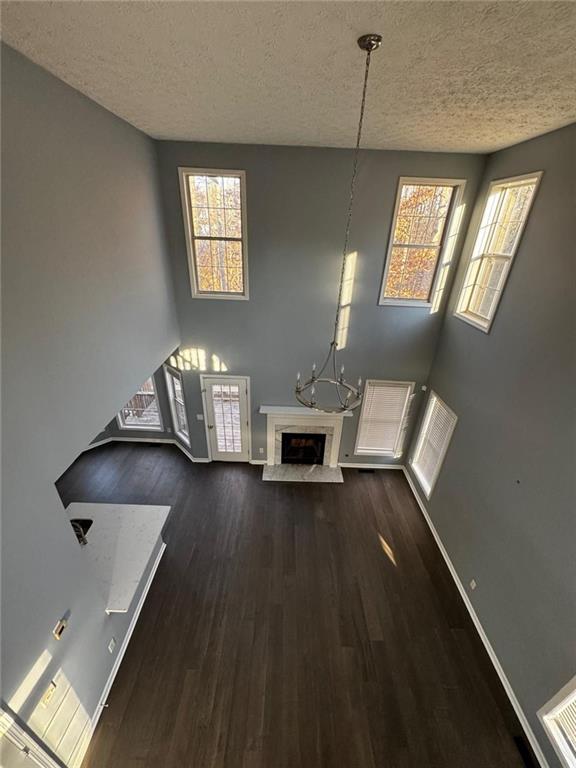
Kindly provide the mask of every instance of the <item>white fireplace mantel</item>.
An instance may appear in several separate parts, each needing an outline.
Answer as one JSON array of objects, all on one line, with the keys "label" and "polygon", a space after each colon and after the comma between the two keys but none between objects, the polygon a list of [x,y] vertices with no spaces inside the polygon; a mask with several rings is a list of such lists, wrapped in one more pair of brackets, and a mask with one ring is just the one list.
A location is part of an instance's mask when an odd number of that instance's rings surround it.
[{"label": "white fireplace mantel", "polygon": [[336,418],[340,419],[344,417],[352,417],[353,413],[349,411],[342,413],[327,414],[323,412],[300,406],[287,406],[261,405],[258,411],[262,414],[271,415],[283,415],[292,416],[296,415],[304,417],[309,417]]},{"label": "white fireplace mantel", "polygon": [[353,416],[351,412],[339,413],[326,413],[297,406],[271,406],[261,405],[259,411],[267,416],[267,463],[270,467],[281,463],[278,437],[280,433],[299,427],[304,431],[310,430],[324,432],[327,436],[324,460],[324,466],[337,467],[343,422],[343,418]]}]

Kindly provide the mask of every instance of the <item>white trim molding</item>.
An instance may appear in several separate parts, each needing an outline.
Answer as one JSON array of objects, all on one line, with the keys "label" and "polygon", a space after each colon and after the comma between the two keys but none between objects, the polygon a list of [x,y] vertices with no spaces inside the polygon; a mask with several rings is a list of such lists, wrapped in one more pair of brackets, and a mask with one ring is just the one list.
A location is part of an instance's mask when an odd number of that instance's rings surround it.
[{"label": "white trim molding", "polygon": [[121,646],[119,650],[106,683],[102,692],[99,703],[96,708],[91,720],[91,729],[93,734],[103,710],[124,655],[126,651],[140,614],[167,545],[163,542],[154,561],[132,617]]},{"label": "white trim molding", "polygon": [[342,468],[359,469],[375,469],[398,470],[403,470],[404,468],[402,464],[389,464],[350,462],[339,462],[338,466]]},{"label": "white trim molding", "polygon": [[533,731],[519,702],[491,643],[475,610],[435,526],[418,491],[416,486],[407,469],[403,467],[404,474],[417,503],[441,553],[483,644],[504,688],[541,768],[550,768]]},{"label": "white trim molding", "polygon": [[[249,300],[247,237],[246,171],[241,170],[192,168],[190,167],[178,167],[181,199],[189,268],[192,297],[206,299],[243,300]],[[241,220],[242,232],[240,238],[213,237],[207,238],[221,241],[230,240],[241,243],[242,252],[243,293],[208,291],[200,291],[198,284],[196,265],[195,243],[196,239],[202,239],[200,236],[196,237],[193,230],[192,209],[187,179],[192,176],[232,177],[240,179],[241,211]]]},{"label": "white trim molding", "polygon": [[[250,463],[252,456],[252,436],[251,413],[251,381],[250,376],[240,375],[235,375],[228,373],[201,373],[199,377],[203,407],[204,423],[206,441],[209,461],[214,461],[209,423],[209,404],[207,396],[207,387],[210,382],[227,381],[231,383],[236,382],[244,383],[245,387],[246,407],[246,433],[241,425],[242,435],[246,437],[247,444],[246,451],[242,453],[242,458],[238,459],[229,454],[226,460]],[[240,396],[240,403],[243,401]]]},{"label": "white trim molding", "polygon": [[[524,233],[544,171],[537,171],[532,173],[490,181],[483,204],[481,217],[476,228],[473,245],[466,259],[466,268],[457,291],[457,301],[453,316],[486,333],[490,331],[500,304],[513,263]],[[533,184],[533,188],[529,201],[509,253],[493,248],[497,234],[500,230],[499,223],[508,190]],[[481,305],[475,309],[470,307],[477,299],[475,290],[480,288],[484,290],[484,297],[491,290],[494,295],[486,314],[480,314]],[[497,282],[492,286],[491,281],[492,277],[491,268],[497,261],[501,267],[501,272],[497,277]],[[484,303],[482,298],[479,303]]]},{"label": "white trim molding", "polygon": [[196,457],[192,455],[180,441],[172,438],[140,438],[134,437],[113,436],[91,444],[82,450],[83,453],[106,444],[114,442],[134,442],[149,443],[168,444],[177,446],[187,457],[192,463],[208,463],[212,460],[208,457]]},{"label": "white trim molding", "polygon": [[274,466],[281,463],[279,444],[277,438],[280,433],[300,428],[305,431],[321,432],[326,435],[326,442],[323,465],[334,468],[338,467],[338,461],[341,438],[344,413],[323,413],[296,406],[260,406],[260,413],[266,414],[267,428],[267,466]]},{"label": "white trim molding", "polygon": [[[450,266],[452,259],[452,252],[456,239],[459,234],[460,218],[457,214],[457,210],[461,207],[466,183],[466,179],[400,176],[397,185],[395,203],[379,293],[378,306],[397,306],[423,308],[434,311],[434,298],[439,288],[439,282],[442,275],[442,266]],[[408,243],[402,244],[394,242],[394,238],[399,210],[403,185],[452,187],[453,191],[443,229],[441,240],[437,245]],[[426,300],[386,297],[385,292],[393,247],[408,247],[437,248],[437,255],[432,283]],[[445,284],[446,276],[442,282]]]}]

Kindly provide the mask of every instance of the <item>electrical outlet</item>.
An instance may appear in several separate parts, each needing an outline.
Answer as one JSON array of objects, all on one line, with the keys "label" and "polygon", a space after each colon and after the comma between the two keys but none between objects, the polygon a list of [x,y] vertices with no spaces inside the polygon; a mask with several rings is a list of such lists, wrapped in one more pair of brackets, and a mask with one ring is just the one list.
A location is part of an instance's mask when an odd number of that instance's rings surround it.
[{"label": "electrical outlet", "polygon": [[113,637],[112,637],[108,645],[108,649],[110,653],[113,653],[115,649],[116,645],[116,639]]},{"label": "electrical outlet", "polygon": [[475,590],[477,586],[476,580],[474,579],[473,578],[470,582],[470,586],[471,590]]},{"label": "electrical outlet", "polygon": [[196,419],[199,421],[204,421],[204,415],[202,414],[196,414]]}]

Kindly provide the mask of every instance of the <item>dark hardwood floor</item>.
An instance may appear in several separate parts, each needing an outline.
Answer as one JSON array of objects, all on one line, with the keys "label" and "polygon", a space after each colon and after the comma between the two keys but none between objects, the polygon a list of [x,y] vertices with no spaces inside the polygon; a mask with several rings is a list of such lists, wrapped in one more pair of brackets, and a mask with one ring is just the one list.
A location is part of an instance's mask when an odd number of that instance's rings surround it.
[{"label": "dark hardwood floor", "polygon": [[282,484],[261,482],[261,467],[239,464],[192,464],[173,446],[112,444],[84,454],[57,484],[65,505],[73,501],[169,504],[173,507],[165,532],[166,550],[85,761],[84,768],[519,768],[524,766],[513,739],[520,731],[455,587],[401,472],[344,470],[345,484]]}]

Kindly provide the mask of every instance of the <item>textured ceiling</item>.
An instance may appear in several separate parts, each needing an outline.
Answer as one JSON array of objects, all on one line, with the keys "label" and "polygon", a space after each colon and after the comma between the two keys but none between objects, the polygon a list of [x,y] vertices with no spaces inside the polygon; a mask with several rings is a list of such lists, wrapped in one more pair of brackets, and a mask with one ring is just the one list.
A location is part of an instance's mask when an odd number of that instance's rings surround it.
[{"label": "textured ceiling", "polygon": [[2,38],[10,45],[136,127],[156,138],[250,143],[349,146],[354,143],[364,60],[354,41],[361,33],[378,32],[384,35],[383,49],[373,55],[364,146],[375,148],[488,152],[576,121],[576,2],[423,2],[73,2],[2,2]]}]

